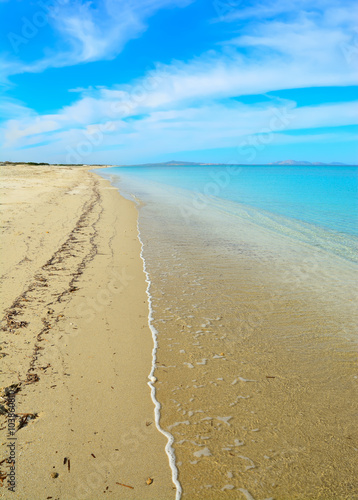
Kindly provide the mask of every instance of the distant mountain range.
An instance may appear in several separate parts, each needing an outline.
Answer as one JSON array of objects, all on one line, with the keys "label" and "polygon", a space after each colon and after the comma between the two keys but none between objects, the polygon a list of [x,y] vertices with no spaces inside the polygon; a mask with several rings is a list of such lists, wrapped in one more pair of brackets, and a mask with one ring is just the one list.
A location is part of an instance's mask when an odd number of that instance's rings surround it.
[{"label": "distant mountain range", "polygon": [[[236,164],[244,166],[267,165],[297,166],[357,166],[355,165],[350,165],[338,162],[325,163],[319,162],[300,161],[290,160],[286,160],[265,164]],[[171,161],[158,163],[135,164],[125,165],[123,164],[119,166],[139,166],[143,167],[148,166],[229,166],[233,164],[217,163],[192,162],[172,160]],[[4,162],[0,162],[0,165],[10,164],[47,165],[52,165],[48,163],[24,162],[14,162],[6,161]],[[108,165],[94,164],[93,163],[85,166],[106,166]],[[64,164],[53,164],[56,166],[66,165]],[[82,163],[77,165],[83,165]]]},{"label": "distant mountain range", "polygon": [[284,161],[280,161],[272,163],[269,164],[272,165],[289,165],[298,166],[303,165],[301,166],[310,165],[333,166],[346,166],[346,164],[338,162],[325,163],[319,162],[300,161],[290,160],[286,160]]},{"label": "distant mountain range", "polygon": [[[300,161],[290,160],[286,160],[280,161],[266,164],[268,165],[297,166],[351,166],[346,164],[338,162],[325,163],[319,162]],[[229,165],[231,164],[217,163],[204,163],[182,161],[172,160],[172,161],[157,163],[151,163],[136,165],[134,166],[184,166],[214,166]],[[241,164],[244,166],[255,166],[252,164]],[[261,163],[256,165],[262,165]]]}]

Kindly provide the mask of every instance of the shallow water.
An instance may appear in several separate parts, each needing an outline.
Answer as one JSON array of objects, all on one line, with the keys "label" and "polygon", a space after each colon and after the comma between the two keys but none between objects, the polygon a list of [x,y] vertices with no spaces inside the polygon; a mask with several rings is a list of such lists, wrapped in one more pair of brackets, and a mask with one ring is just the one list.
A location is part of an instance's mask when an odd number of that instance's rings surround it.
[{"label": "shallow water", "polygon": [[[251,498],[300,499],[358,498],[357,469],[357,436],[355,422],[357,412],[356,305],[356,242],[352,202],[332,221],[327,210],[321,210],[319,218],[288,216],[282,197],[272,204],[275,210],[267,210],[259,189],[255,204],[240,196],[240,203],[224,188],[214,196],[204,194],[210,168],[198,175],[192,187],[169,184],[168,177],[181,174],[155,170],[155,177],[146,169],[128,176],[129,169],[102,170],[122,192],[141,200],[139,224],[147,268],[150,275],[154,325],[158,332],[158,351],[156,373],[157,398],[162,405],[161,425],[175,437],[174,447],[184,498]],[[315,212],[310,206],[306,208],[305,215]],[[343,191],[354,193],[354,181],[350,188]]]},{"label": "shallow water", "polygon": [[[261,209],[282,216],[303,221],[335,231],[358,235],[358,220],[357,216],[358,200],[358,167],[316,167],[254,166],[219,166],[201,167],[181,166],[174,167],[153,166],[145,168],[137,167],[120,168],[123,178],[128,175],[127,179],[145,181],[146,185],[156,183],[201,194],[198,199],[217,197]],[[118,172],[118,169],[108,169],[108,174]]]}]

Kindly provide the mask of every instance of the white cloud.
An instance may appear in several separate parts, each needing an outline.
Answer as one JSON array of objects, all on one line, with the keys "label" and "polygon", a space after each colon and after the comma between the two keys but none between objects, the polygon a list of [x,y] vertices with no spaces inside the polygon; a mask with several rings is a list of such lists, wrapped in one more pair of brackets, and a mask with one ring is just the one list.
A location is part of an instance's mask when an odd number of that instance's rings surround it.
[{"label": "white cloud", "polygon": [[[100,60],[112,59],[120,53],[127,42],[141,35],[147,28],[147,20],[159,9],[175,7],[184,7],[190,4],[193,0],[135,0],[135,2],[126,0],[101,0],[95,7],[93,2],[86,0],[61,0],[46,12],[50,24],[60,40],[58,48],[46,48],[47,55],[41,59],[28,63],[2,56],[2,77],[4,81],[9,75],[28,72],[41,72],[50,67],[61,67]],[[28,40],[30,44],[32,39],[41,28],[35,28],[35,34]],[[41,7],[38,12],[45,11]],[[20,32],[15,36],[22,36]]]},{"label": "white cloud", "polygon": [[[66,155],[69,149],[82,153],[84,143],[90,144],[91,152],[115,146],[127,155],[140,149],[143,153],[158,154],[178,150],[178,146],[187,150],[231,147],[238,146],[250,136],[257,134],[278,134],[282,136],[286,131],[351,125],[357,123],[358,109],[358,102],[328,104],[319,106],[297,107],[293,101],[279,101],[253,106],[235,102],[229,108],[223,103],[210,103],[184,109],[154,110],[138,117],[110,120],[105,124],[107,116],[106,109],[111,106],[111,101],[97,100],[86,97],[73,106],[64,108],[60,113],[24,120],[11,120],[4,131],[5,139],[4,149],[14,149],[42,143],[47,140],[52,142],[58,153],[62,152],[62,162],[66,161]],[[286,142],[303,142],[308,133],[300,137],[286,138]],[[84,161],[91,161],[85,154]]]},{"label": "white cloud", "polygon": [[[231,22],[239,20],[251,21],[253,18],[255,21],[270,20],[279,16],[287,16],[291,18],[296,14],[307,12],[314,16],[320,13],[331,13],[332,11],[339,10],[343,13],[350,13],[349,15],[345,14],[345,18],[349,18],[352,23],[352,13],[357,8],[355,0],[342,0],[337,8],[337,0],[315,0],[314,4],[311,0],[261,0],[252,2],[251,5],[245,5],[239,0],[238,1],[232,0],[225,5],[226,8],[218,9],[218,18],[213,19],[213,21],[220,21]],[[224,7],[222,1],[221,6]],[[220,6],[220,1],[217,5]]]},{"label": "white cloud", "polygon": [[[82,143],[89,141],[93,146],[91,156],[85,156],[84,162],[96,161],[97,151],[118,147],[125,156],[135,155],[139,144],[142,156],[173,151],[233,147],[238,145],[249,135],[259,134],[273,126],[275,115],[289,111],[282,130],[294,130],[342,126],[356,124],[358,114],[357,103],[342,103],[297,107],[295,102],[276,99],[246,106],[235,99],[243,95],[263,94],[274,90],[327,86],[344,86],[356,84],[358,71],[345,56],[344,47],[351,42],[346,27],[352,26],[349,11],[335,6],[333,2],[320,0],[316,7],[325,4],[329,7],[322,12],[311,12],[307,0],[295,0],[293,5],[306,7],[300,13],[291,13],[290,20],[268,21],[265,17],[288,12],[288,2],[275,2],[266,2],[264,12],[249,35],[245,33],[235,37],[218,48],[188,62],[175,61],[167,65],[160,65],[129,85],[69,90],[81,94],[77,101],[51,115],[39,115],[15,102],[5,104],[8,113],[16,113],[13,119],[4,124],[0,132],[8,151],[15,151],[17,147],[26,147],[49,142],[54,146],[39,146],[38,152],[63,155],[62,162],[69,147],[77,150]],[[124,9],[129,7],[121,1],[105,0],[106,13],[101,13],[100,22],[94,23],[95,13],[90,3],[73,2],[58,22],[57,29],[70,40],[72,61],[86,61],[113,56],[129,38],[141,32],[146,18],[158,8],[187,3],[164,0],[142,0],[135,5],[141,7],[141,14],[121,18]],[[276,141],[308,141],[309,135],[286,135],[277,128]],[[252,15],[248,9],[239,12],[242,17]],[[106,29],[104,23],[110,12],[112,17]],[[332,137],[333,133],[320,134],[320,139]],[[95,144],[90,141],[96,134],[101,137]],[[349,134],[336,136],[348,140]],[[312,141],[318,141],[318,135],[312,135]],[[121,28],[116,31],[116,21]]]}]

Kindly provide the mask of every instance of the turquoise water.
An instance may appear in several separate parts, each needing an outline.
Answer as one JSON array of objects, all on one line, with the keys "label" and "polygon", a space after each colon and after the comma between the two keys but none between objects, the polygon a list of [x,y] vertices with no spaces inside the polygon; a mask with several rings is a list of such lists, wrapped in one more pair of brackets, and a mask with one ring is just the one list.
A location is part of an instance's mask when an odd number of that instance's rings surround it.
[{"label": "turquoise water", "polygon": [[358,228],[357,212],[358,204],[358,167],[322,167],[248,166],[152,166],[148,167],[115,167],[97,172],[111,180],[122,192],[134,195],[160,212],[164,212],[171,207],[179,207],[176,217],[182,216],[186,223],[195,221],[199,227],[201,221],[206,224],[211,220],[220,225],[220,214],[232,216],[232,237],[237,227],[237,217],[248,219],[258,225],[313,245],[341,256],[349,260],[356,260]]},{"label": "turquoise water", "polygon": [[152,167],[125,167],[106,169],[106,175],[114,174],[141,179],[147,182],[155,182],[196,192],[209,197],[213,196],[258,208],[270,212],[327,228],[339,232],[358,235],[358,221],[357,217],[358,199],[358,167],[313,167],[231,166],[200,167],[194,166]]},{"label": "turquoise water", "polygon": [[[354,459],[345,437],[351,433],[355,342],[356,337],[357,229],[356,224],[357,170],[349,168],[221,167],[141,167],[101,169],[96,172],[106,178],[127,198],[138,201],[138,226],[149,287],[151,324],[157,332],[158,358],[156,362],[156,396],[161,406],[161,427],[172,434],[181,485],[188,498],[208,498],[207,481],[213,485],[209,498],[238,498],[243,487],[255,498],[328,498],[324,491],[311,494],[317,483],[314,471],[307,480],[307,471],[331,470],[333,464],[343,464],[348,478]],[[201,451],[207,447],[208,455],[196,461]],[[245,446],[236,450],[235,436]],[[245,460],[253,461],[254,467],[248,471]],[[223,491],[229,480],[234,491]],[[228,480],[227,471],[233,471],[232,478]],[[334,438],[327,440],[327,429]],[[219,420],[231,420],[220,426]]]}]

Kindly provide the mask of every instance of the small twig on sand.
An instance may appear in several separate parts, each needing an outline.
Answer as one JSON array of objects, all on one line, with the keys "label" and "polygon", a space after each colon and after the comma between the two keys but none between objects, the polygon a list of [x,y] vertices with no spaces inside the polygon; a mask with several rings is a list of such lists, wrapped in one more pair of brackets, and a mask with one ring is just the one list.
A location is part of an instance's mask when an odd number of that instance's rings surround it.
[{"label": "small twig on sand", "polygon": [[134,489],[134,487],[127,485],[117,482],[116,483],[116,484],[132,489]]}]

